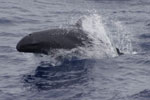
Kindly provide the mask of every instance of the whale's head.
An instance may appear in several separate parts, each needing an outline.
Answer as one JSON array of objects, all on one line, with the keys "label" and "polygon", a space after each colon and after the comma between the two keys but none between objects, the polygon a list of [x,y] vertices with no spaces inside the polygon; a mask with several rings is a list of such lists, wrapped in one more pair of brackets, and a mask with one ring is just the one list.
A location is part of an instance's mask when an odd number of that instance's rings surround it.
[{"label": "whale's head", "polygon": [[49,43],[47,42],[45,42],[41,39],[40,38],[38,35],[34,34],[30,34],[26,36],[19,41],[16,47],[16,48],[19,52],[34,53],[42,53],[47,54],[48,52],[49,47]]}]

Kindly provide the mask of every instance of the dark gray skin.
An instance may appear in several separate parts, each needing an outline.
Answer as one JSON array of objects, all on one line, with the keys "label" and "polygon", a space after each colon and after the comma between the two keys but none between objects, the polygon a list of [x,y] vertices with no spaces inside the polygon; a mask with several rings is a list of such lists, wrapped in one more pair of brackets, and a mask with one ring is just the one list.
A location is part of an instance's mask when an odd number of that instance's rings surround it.
[{"label": "dark gray skin", "polygon": [[87,36],[84,32],[85,31],[83,31],[79,29],[69,29],[71,30],[63,29],[50,29],[52,30],[48,30],[39,32],[35,32],[30,34],[26,36],[22,39],[20,41],[17,45],[16,48],[19,52],[36,53],[39,53],[48,54],[49,50],[52,49],[72,49],[77,47],[78,46],[84,46],[85,44],[83,43],[88,42],[89,42],[89,40]]},{"label": "dark gray skin", "polygon": [[[49,30],[37,32],[32,33],[26,36],[20,40],[16,47],[16,49],[20,52],[33,53],[37,53],[48,54],[51,49],[71,49],[75,48],[79,46],[84,46],[86,44],[90,44],[90,43],[92,40],[88,38],[84,31],[80,29],[69,29],[71,30],[63,29],[52,29],[50,30]],[[117,47],[116,49],[116,53],[117,51],[118,55],[123,55],[123,54]]]}]

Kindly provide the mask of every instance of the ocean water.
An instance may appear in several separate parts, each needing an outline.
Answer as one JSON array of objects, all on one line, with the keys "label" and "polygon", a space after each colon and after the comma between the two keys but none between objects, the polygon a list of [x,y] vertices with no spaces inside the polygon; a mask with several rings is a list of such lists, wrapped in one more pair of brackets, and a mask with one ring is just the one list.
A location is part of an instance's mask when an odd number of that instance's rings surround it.
[{"label": "ocean water", "polygon": [[[150,100],[150,16],[150,0],[0,0],[0,100]],[[68,51],[62,50],[55,51],[53,56],[40,55],[28,53],[21,53],[16,50],[16,45],[20,39],[30,33],[48,29],[61,28],[74,28],[76,23],[80,23],[82,29],[86,31],[88,36],[93,40],[92,47],[80,48],[76,48],[77,51],[81,51],[79,55],[72,50]],[[115,52],[114,48],[118,48],[125,54],[118,57]],[[61,55],[63,58],[58,60],[57,57]],[[99,41],[103,41],[105,43],[100,43]]]}]

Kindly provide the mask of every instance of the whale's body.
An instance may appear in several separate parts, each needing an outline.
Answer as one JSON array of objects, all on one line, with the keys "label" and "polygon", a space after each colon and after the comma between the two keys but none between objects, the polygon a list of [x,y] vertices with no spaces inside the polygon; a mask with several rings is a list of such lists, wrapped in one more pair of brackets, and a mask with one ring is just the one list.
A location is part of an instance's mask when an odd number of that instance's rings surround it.
[{"label": "whale's body", "polygon": [[50,30],[49,30],[37,32],[32,33],[26,36],[20,40],[16,47],[19,52],[37,53],[41,53],[48,54],[49,50],[52,49],[71,49],[75,48],[79,46],[83,46],[85,45],[84,43],[88,41],[89,43],[89,40],[87,36],[84,32],[85,31],[83,31],[79,29],[52,29]]},{"label": "whale's body", "polygon": [[[82,47],[86,45],[86,44],[90,44],[92,40],[91,40],[83,30],[79,29],[52,29],[50,30],[49,30],[37,32],[32,33],[26,36],[20,40],[16,47],[16,49],[20,52],[32,53],[36,53],[49,54],[49,51],[52,49],[68,49],[68,50],[82,46]],[[122,55],[123,53],[117,48],[116,47],[116,51],[118,55]]]}]

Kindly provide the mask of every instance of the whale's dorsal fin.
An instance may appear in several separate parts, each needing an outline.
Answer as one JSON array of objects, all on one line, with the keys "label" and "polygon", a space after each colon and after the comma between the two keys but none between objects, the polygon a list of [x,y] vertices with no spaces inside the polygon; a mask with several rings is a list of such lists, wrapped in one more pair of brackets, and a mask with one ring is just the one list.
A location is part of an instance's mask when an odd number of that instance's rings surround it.
[{"label": "whale's dorsal fin", "polygon": [[118,55],[123,55],[125,53],[120,52],[120,51],[117,47],[116,50]]}]

